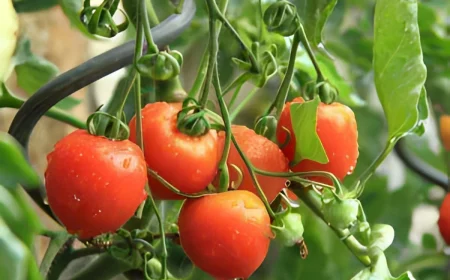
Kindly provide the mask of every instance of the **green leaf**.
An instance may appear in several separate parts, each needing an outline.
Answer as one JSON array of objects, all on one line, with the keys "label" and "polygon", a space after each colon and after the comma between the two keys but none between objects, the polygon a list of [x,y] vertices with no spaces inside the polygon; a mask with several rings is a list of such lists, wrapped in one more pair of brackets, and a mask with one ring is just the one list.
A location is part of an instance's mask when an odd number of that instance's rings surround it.
[{"label": "green leaf", "polygon": [[0,279],[4,279],[25,280],[27,275],[28,253],[27,249],[14,235],[9,229],[3,220],[0,217]]},{"label": "green leaf", "polygon": [[15,10],[19,13],[23,13],[40,11],[41,10],[48,9],[58,4],[57,0],[38,0],[40,1],[32,0],[14,0],[13,3]]},{"label": "green leaf", "polygon": [[19,28],[18,17],[14,9],[11,1],[0,1],[0,17],[2,20],[2,24],[0,24],[0,83],[5,81],[9,77],[11,70],[11,59],[14,53],[15,48],[17,40],[17,33]]},{"label": "green leaf", "polygon": [[89,38],[94,39],[99,39],[99,38],[89,32],[85,26],[83,24],[80,19],[80,13],[82,10],[83,1],[81,0],[58,0],[59,3],[63,11],[72,24],[72,26],[74,26],[86,36]]},{"label": "green leaf", "polygon": [[[17,82],[20,88],[22,88],[27,94],[31,95],[51,80],[56,77],[59,72],[57,66],[40,56],[33,54],[31,50],[31,43],[29,39],[22,37],[19,42],[13,59],[16,75],[17,73]],[[77,105],[82,101],[69,96],[64,99],[54,106],[63,110],[69,110]]]},{"label": "green leaf", "polygon": [[23,191],[20,189],[13,189],[15,190],[7,189],[0,185],[0,218],[8,225],[10,229],[24,244],[30,248],[34,245],[34,236],[41,230],[42,226],[40,223],[39,219],[35,212],[30,206],[28,202],[24,200]]},{"label": "green leaf", "polygon": [[19,184],[35,187],[40,185],[40,179],[38,175],[35,171],[29,164],[26,158],[23,150],[19,143],[14,138],[8,134],[0,131],[0,183],[5,186],[14,188]]},{"label": "green leaf", "polygon": [[59,71],[57,67],[52,63],[40,57],[34,55],[25,62],[21,64],[15,66],[15,70],[17,75],[17,82],[20,88],[21,88],[30,95],[37,91],[41,87],[56,76]]},{"label": "green leaf", "polygon": [[375,83],[379,99],[383,107],[388,124],[389,139],[401,137],[413,131],[421,124],[419,108],[425,108],[425,105],[419,104],[425,100],[421,96],[426,77],[427,71],[423,61],[417,17],[417,1],[398,0],[400,1],[380,0],[376,3],[375,16],[374,45],[374,63]]},{"label": "green leaf", "polygon": [[392,276],[389,270],[385,256],[382,252],[372,258],[373,263],[372,266],[364,269],[350,280],[416,280],[410,272],[406,272],[397,278]]},{"label": "green leaf", "polygon": [[328,162],[328,158],[318,135],[316,130],[317,116],[317,110],[320,102],[318,98],[314,98],[313,100],[302,103],[292,103],[290,110],[292,123],[294,134],[296,139],[301,139],[301,141],[297,140],[295,149],[294,164],[300,162],[301,160],[308,159],[324,164]]},{"label": "green leaf", "polygon": [[394,239],[395,233],[393,227],[389,225],[385,224],[376,224],[371,227],[370,249],[376,248],[379,250],[383,251],[387,249],[392,243]]},{"label": "green leaf", "polygon": [[305,32],[310,42],[312,43],[313,47],[317,47],[322,41],[322,31],[329,16],[332,12],[338,0],[301,0],[296,3],[300,17],[304,26]]}]

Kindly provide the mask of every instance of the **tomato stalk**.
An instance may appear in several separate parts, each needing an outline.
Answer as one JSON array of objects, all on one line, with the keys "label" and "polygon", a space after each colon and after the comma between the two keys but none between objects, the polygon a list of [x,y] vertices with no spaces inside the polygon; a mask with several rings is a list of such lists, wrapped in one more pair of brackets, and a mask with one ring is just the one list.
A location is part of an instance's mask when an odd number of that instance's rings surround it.
[{"label": "tomato stalk", "polygon": [[[326,223],[328,222],[325,219],[321,210],[322,208],[322,203],[320,195],[316,193],[313,189],[301,186],[297,183],[293,183],[291,186],[291,190],[311,209],[314,213]],[[330,227],[349,249],[358,259],[363,265],[367,266],[371,266],[371,261],[369,257],[366,253],[368,249],[357,240],[353,235],[349,234],[348,230],[346,231],[336,229],[330,226]]]},{"label": "tomato stalk", "polygon": [[276,216],[275,212],[272,209],[269,202],[266,197],[256,177],[255,170],[254,172],[254,167],[247,157],[246,156],[242,151],[239,146],[233,135],[232,134],[231,138],[236,149],[240,156],[243,160],[250,174],[253,183],[255,187],[269,214],[271,218],[275,218]]},{"label": "tomato stalk", "polygon": [[66,231],[60,231],[62,232],[53,233],[51,234],[51,238],[50,243],[47,249],[41,264],[40,267],[40,273],[44,278],[44,280],[47,276],[52,265],[53,261],[60,250],[61,248],[66,242],[70,237],[70,233],[69,235]]},{"label": "tomato stalk", "polygon": [[317,77],[317,82],[322,82],[324,81],[324,77],[322,73],[319,65],[316,59],[308,40],[302,24],[300,24],[300,26],[297,32],[300,36],[300,41],[305,49],[313,65],[318,76]]},{"label": "tomato stalk", "polygon": [[361,196],[364,190],[365,186],[365,185],[370,178],[378,167],[379,167],[384,160],[390,153],[395,146],[396,142],[401,138],[394,138],[389,141],[388,141],[380,155],[379,155],[357,180],[354,185],[351,192],[352,196],[353,197],[357,198]]},{"label": "tomato stalk", "polygon": [[299,44],[301,41],[301,34],[298,30],[294,35],[290,56],[288,64],[287,69],[282,82],[278,90],[276,98],[272,105],[270,106],[265,115],[269,115],[273,109],[276,109],[276,118],[279,119],[288,95],[290,86],[294,72],[296,57]]},{"label": "tomato stalk", "polygon": [[[84,129],[86,128],[86,124],[72,115],[62,110],[55,107],[51,107],[45,114],[47,116],[51,118],[65,123],[73,126],[77,128]],[[12,94],[6,89],[3,84],[3,89],[0,95],[0,108],[12,108],[17,109],[21,108],[26,101]]]},{"label": "tomato stalk", "polygon": [[207,67],[209,59],[209,48],[206,48],[202,57],[196,77],[196,78],[187,96],[193,98],[197,96],[201,89],[205,79],[207,71]]},{"label": "tomato stalk", "polygon": [[[141,0],[140,3],[141,6],[138,13],[138,17],[137,24],[136,28],[143,28],[147,45],[147,53],[158,53],[159,51],[158,47],[157,46],[154,42],[152,37],[150,24],[146,7],[146,0]],[[149,10],[152,10],[155,15],[154,11],[152,5],[150,5],[152,8]]]}]

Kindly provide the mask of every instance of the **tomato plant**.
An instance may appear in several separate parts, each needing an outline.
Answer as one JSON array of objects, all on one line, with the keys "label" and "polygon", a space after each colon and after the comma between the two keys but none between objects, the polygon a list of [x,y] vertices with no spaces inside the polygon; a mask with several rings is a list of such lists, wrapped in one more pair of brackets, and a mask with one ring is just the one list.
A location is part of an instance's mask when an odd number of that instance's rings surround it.
[{"label": "tomato plant", "polygon": [[[391,0],[282,0],[260,1],[208,0],[96,0],[5,0],[0,2],[0,115],[0,279],[184,279],[269,280],[302,279],[447,279],[449,264],[449,179],[448,117],[450,113],[448,1]],[[41,121],[44,116],[58,122]]]}]

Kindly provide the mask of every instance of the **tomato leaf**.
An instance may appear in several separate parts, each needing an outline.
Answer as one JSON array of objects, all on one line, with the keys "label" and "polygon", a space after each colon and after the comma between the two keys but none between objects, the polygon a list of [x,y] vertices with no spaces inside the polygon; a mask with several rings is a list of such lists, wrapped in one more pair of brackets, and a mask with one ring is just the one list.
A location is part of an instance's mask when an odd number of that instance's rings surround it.
[{"label": "tomato leaf", "polygon": [[10,64],[12,56],[13,56],[17,40],[17,33],[19,28],[18,17],[14,9],[11,1],[0,1],[0,17],[2,20],[2,24],[0,24],[0,82],[4,81],[9,77],[11,69],[11,65]]},{"label": "tomato leaf", "polygon": [[40,186],[40,179],[38,175],[30,165],[25,157],[24,151],[20,145],[13,137],[6,133],[0,131],[0,181],[4,186],[12,188],[16,187],[19,184],[23,184],[31,186]]},{"label": "tomato leaf", "polygon": [[[423,116],[427,116],[427,107],[423,103],[427,99],[422,89],[426,80],[427,70],[423,61],[419,30],[417,19],[417,1],[398,0],[400,1],[381,0],[376,2],[374,29],[374,69],[376,89],[388,123],[389,138],[392,139],[401,137],[412,132],[421,125]],[[425,112],[419,112],[419,108]]]},{"label": "tomato leaf", "polygon": [[4,221],[0,217],[0,279],[8,279],[25,280],[27,275],[28,255],[29,253],[27,249],[24,244],[20,242],[9,229]]},{"label": "tomato leaf", "polygon": [[389,225],[385,224],[374,224],[371,228],[370,249],[371,249],[375,248],[382,251],[386,250],[392,243],[394,239],[395,233],[393,227]]},{"label": "tomato leaf", "polygon": [[317,47],[321,43],[322,39],[322,31],[329,16],[332,12],[338,0],[301,0],[296,3],[300,17],[304,26],[305,32],[310,42],[312,43],[313,47]]},{"label": "tomato leaf", "polygon": [[72,24],[72,26],[74,26],[83,34],[89,38],[94,39],[99,39],[99,38],[90,33],[80,20],[80,13],[82,10],[83,1],[79,0],[58,0],[59,3],[63,11]]},{"label": "tomato leaf", "polygon": [[[15,71],[17,75],[17,82],[20,88],[22,88],[27,94],[32,95],[40,88],[58,75],[59,69],[54,64],[42,57],[32,53],[30,40],[22,36],[18,44],[13,61]],[[63,110],[69,110],[77,105],[82,101],[69,96],[65,98],[54,106]]]},{"label": "tomato leaf", "polygon": [[51,8],[52,7],[56,5],[57,5],[57,0],[38,0],[40,1],[32,0],[14,0],[13,3],[15,9],[18,13],[22,13],[33,12]]},{"label": "tomato leaf", "polygon": [[291,117],[294,134],[296,139],[301,139],[301,145],[298,140],[295,150],[294,160],[293,164],[296,164],[305,159],[312,160],[324,164],[328,162],[328,158],[318,135],[316,130],[317,118],[317,110],[320,102],[318,98],[314,98],[313,100],[302,103],[291,103]]},{"label": "tomato leaf", "polygon": [[389,270],[386,259],[385,255],[382,253],[380,253],[375,256],[371,258],[373,262],[372,266],[364,269],[350,280],[376,280],[380,279],[387,280],[416,280],[410,272],[406,272],[397,278],[392,276]]}]

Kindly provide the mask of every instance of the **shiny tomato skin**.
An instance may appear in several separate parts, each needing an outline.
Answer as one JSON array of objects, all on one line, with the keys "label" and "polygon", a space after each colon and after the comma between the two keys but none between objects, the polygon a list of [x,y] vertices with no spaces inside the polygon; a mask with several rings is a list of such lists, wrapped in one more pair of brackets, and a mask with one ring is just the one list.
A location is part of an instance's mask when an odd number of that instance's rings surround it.
[{"label": "shiny tomato skin", "polygon": [[447,193],[441,205],[440,210],[440,214],[438,222],[438,226],[441,234],[446,244],[450,246],[450,193]]},{"label": "shiny tomato skin", "polygon": [[[303,160],[299,163],[290,169],[295,172],[324,171],[329,172],[335,175],[338,179],[342,180],[354,170],[359,155],[358,146],[358,136],[357,125],[354,113],[350,108],[340,103],[335,102],[331,104],[326,104],[321,102],[318,107],[316,131],[321,141],[329,160],[325,165],[311,160]],[[301,145],[301,141],[295,137],[292,127],[292,123],[290,115],[290,105],[293,103],[304,103],[303,98],[299,97],[290,102],[286,103],[279,120],[277,127],[277,139],[280,144],[285,144],[288,133],[282,128],[285,127],[290,131],[290,141],[282,147],[283,152],[290,161],[294,160],[295,149],[296,145]],[[308,179],[328,184],[332,184],[331,180],[325,177],[318,176],[316,177],[311,177]]]},{"label": "shiny tomato skin", "polygon": [[178,222],[181,244],[187,255],[196,266],[218,279],[248,278],[261,265],[267,254],[270,242],[273,236],[270,226],[270,217],[261,200],[253,193],[243,190],[235,190],[206,196],[196,199],[187,199],[181,209]]},{"label": "shiny tomato skin", "polygon": [[[182,107],[182,103],[174,103],[158,102],[146,105],[142,110],[142,129],[145,159],[149,168],[155,171],[167,181],[179,190],[185,193],[196,193],[205,190],[215,177],[217,170],[219,160],[218,145],[218,138],[216,130],[211,130],[205,135],[196,137],[190,136],[181,132],[177,129],[177,115]],[[164,186],[156,179],[149,175],[148,178],[152,194],[156,199],[167,200],[171,200],[184,199],[184,197],[176,194]],[[130,132],[130,140],[136,143],[136,122],[134,116],[129,124]]]},{"label": "shiny tomato skin", "polygon": [[56,143],[54,149],[47,157],[48,164],[45,174],[45,183],[49,205],[54,213],[71,234],[78,234],[80,239],[87,239],[108,232],[114,232],[131,218],[140,204],[144,201],[147,195],[145,191],[146,177],[146,166],[142,151],[133,143],[127,140],[121,141],[113,141],[106,138],[90,135],[86,130],[76,130]]},{"label": "shiny tomato skin", "polygon": [[[265,137],[257,134],[255,131],[245,126],[236,125],[232,125],[232,132],[240,148],[253,165],[257,168],[265,171],[276,172],[288,172],[289,170],[287,159],[277,145]],[[250,191],[258,195],[256,188],[253,183],[251,176],[244,162],[238,152],[234,144],[232,142],[230,149],[227,165],[229,170],[230,182],[237,182],[239,177],[238,173],[232,165],[236,166],[241,170],[243,177],[242,181],[238,188],[240,190],[245,190]],[[287,180],[284,178],[267,176],[256,174],[257,179],[269,202],[271,202],[276,198],[278,194],[285,186]],[[224,146],[225,134],[222,130],[219,134],[220,147]]]}]

